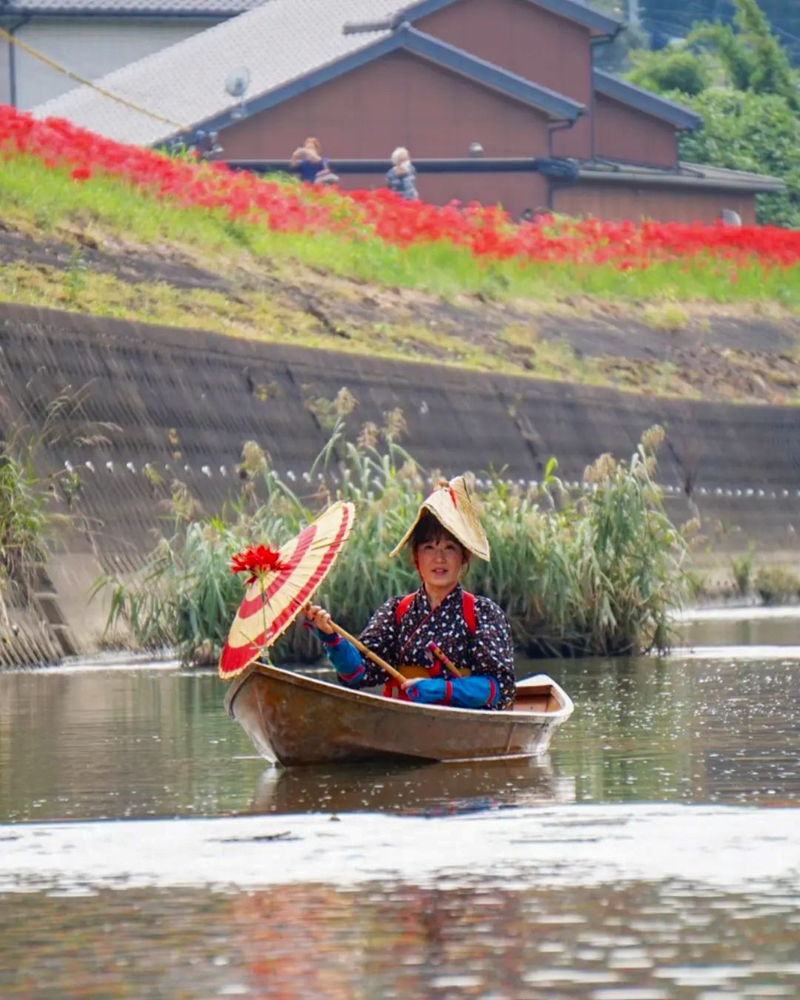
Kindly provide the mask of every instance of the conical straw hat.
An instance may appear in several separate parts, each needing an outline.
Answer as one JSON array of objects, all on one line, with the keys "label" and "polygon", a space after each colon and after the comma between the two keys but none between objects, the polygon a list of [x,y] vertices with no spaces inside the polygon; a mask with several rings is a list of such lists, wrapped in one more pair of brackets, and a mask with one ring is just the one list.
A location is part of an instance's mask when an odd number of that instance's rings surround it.
[{"label": "conical straw hat", "polygon": [[389,555],[394,556],[406,545],[422,516],[428,512],[468,550],[476,556],[488,562],[490,558],[489,542],[472,504],[464,476],[459,476],[449,481],[441,480],[436,488],[422,504],[416,518],[401,540]]}]

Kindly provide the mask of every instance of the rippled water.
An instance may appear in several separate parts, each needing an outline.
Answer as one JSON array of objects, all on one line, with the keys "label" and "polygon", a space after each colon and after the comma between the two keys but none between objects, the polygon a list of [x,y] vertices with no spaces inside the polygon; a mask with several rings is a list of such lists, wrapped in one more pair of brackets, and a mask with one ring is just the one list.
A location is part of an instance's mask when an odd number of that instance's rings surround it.
[{"label": "rippled water", "polygon": [[544,760],[445,765],[265,769],[246,738],[222,711],[223,686],[213,675],[180,671],[172,663],[0,674],[0,995],[11,997],[451,997],[622,1000],[800,997],[800,677],[799,618],[764,614],[744,622],[727,613],[681,625],[687,648],[668,659],[547,664],[547,668],[577,704]]}]

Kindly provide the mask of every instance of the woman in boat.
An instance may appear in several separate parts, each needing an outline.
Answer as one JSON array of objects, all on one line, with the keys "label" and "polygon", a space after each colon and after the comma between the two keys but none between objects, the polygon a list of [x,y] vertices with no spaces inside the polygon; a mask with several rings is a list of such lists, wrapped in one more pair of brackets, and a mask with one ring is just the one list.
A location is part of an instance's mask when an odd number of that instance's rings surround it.
[{"label": "woman in boat", "polygon": [[[392,553],[394,557],[408,542],[422,583],[415,593],[390,599],[377,610],[360,636],[361,642],[409,678],[402,687],[333,630],[330,615],[318,605],[309,605],[304,612],[323,643],[343,685],[355,689],[384,683],[385,695],[421,703],[502,710],[513,706],[515,687],[512,637],[504,612],[487,597],[475,597],[462,589],[460,579],[472,555],[489,561],[489,543],[472,505],[463,476],[449,482],[443,481],[423,503],[416,519]],[[455,676],[444,664],[445,657],[460,670],[462,676]],[[431,653],[430,643],[445,656],[439,657]]]}]

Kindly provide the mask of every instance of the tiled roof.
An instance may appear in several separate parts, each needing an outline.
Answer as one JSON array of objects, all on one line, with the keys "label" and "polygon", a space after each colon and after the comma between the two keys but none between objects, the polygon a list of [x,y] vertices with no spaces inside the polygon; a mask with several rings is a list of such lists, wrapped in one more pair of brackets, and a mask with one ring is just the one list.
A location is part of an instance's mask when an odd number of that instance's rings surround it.
[{"label": "tiled roof", "polygon": [[231,17],[261,6],[266,0],[8,0],[4,2],[0,1],[0,15],[86,15],[123,16],[184,16],[188,17],[209,16]]},{"label": "tiled roof", "polygon": [[169,121],[146,115],[85,85],[34,109],[36,117],[60,116],[99,133],[126,142],[149,145],[160,143],[180,132],[174,123],[184,126],[188,139],[197,127],[216,131],[231,123],[239,104],[225,92],[226,77],[235,69],[246,66],[251,78],[245,98],[247,114],[260,112],[401,46],[416,54],[545,111],[552,119],[573,120],[586,109],[576,102],[409,27],[345,34],[345,23],[391,16],[384,5],[389,0],[269,0],[264,6],[202,32],[99,79],[98,86]]},{"label": "tiled roof", "polygon": [[[97,81],[98,85],[134,104],[188,128],[235,109],[238,102],[227,94],[224,86],[229,73],[243,66],[249,70],[250,82],[245,98],[268,93],[293,81],[301,81],[311,73],[390,36],[388,31],[345,36],[342,29],[346,21],[362,21],[389,16],[396,9],[391,0],[268,0],[262,6],[192,36],[111,73]],[[33,109],[36,117],[58,116],[114,139],[142,145],[158,144],[176,133],[175,128],[102,95],[88,86],[82,86]]]},{"label": "tiled roof", "polygon": [[636,86],[617,76],[595,69],[593,73],[593,86],[598,93],[636,108],[641,111],[661,119],[678,128],[692,130],[702,126],[702,116],[673,101]]},{"label": "tiled roof", "polygon": [[[623,26],[623,22],[580,0],[529,0],[534,4],[545,8],[558,15],[574,21],[599,32],[611,35],[616,35]],[[453,3],[458,0],[417,0],[398,10],[398,16],[408,18],[412,23]]]},{"label": "tiled roof", "polygon": [[586,110],[583,105],[557,92],[539,85],[516,74],[487,62],[431,36],[407,26],[394,33],[398,44],[419,55],[519,100],[545,111],[553,118],[573,121]]},{"label": "tiled roof", "polygon": [[604,160],[600,161],[578,161],[578,176],[580,180],[607,183],[666,185],[673,188],[681,187],[736,191],[745,193],[782,193],[786,191],[786,185],[781,179],[760,174],[686,162],[680,162],[678,169],[638,166],[619,161]]}]

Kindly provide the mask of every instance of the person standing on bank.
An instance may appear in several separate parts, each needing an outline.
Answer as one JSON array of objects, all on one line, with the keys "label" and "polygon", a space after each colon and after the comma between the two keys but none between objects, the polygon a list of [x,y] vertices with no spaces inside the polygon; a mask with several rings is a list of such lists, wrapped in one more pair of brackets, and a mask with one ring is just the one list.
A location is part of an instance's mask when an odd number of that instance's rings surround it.
[{"label": "person standing on bank", "polygon": [[406,200],[411,200],[419,198],[416,186],[416,172],[407,149],[403,147],[397,147],[391,155],[392,166],[387,173],[386,177],[387,185],[390,189]]},{"label": "person standing on bank", "polygon": [[[415,593],[390,599],[376,611],[361,635],[359,640],[409,679],[401,686],[333,630],[330,614],[318,605],[308,605],[304,614],[316,629],[343,685],[355,689],[384,683],[384,695],[422,703],[500,710],[512,708],[516,689],[511,631],[503,611],[487,597],[476,597],[461,588],[460,578],[472,555],[489,561],[489,543],[475,512],[463,476],[448,482],[443,480],[421,506],[416,519],[390,555],[395,556],[408,542],[422,583]],[[432,654],[428,645],[433,642],[466,676],[452,676]]]},{"label": "person standing on bank", "polygon": [[306,183],[313,184],[321,172],[329,170],[329,160],[322,155],[321,141],[314,137],[308,137],[303,145],[294,150],[289,165],[292,171],[299,173],[301,180]]}]

